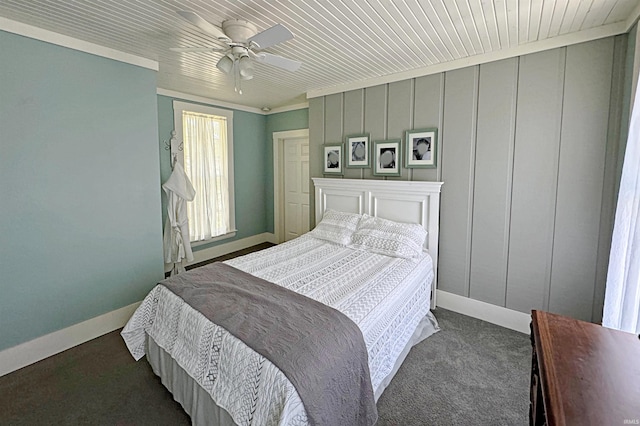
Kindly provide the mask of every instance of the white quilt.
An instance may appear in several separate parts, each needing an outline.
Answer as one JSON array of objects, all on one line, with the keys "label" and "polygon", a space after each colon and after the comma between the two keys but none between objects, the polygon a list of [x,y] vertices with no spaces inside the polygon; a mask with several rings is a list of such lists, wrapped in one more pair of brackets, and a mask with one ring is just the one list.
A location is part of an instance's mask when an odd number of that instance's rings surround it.
[{"label": "white quilt", "polygon": [[[234,267],[307,296],[340,310],[361,328],[368,351],[369,365],[374,393],[393,368],[396,361],[420,322],[429,311],[430,293],[433,271],[431,259],[427,254],[417,261],[395,258],[340,246],[305,235],[289,242],[225,262]],[[271,425],[308,425],[304,407],[294,387],[277,367],[222,328],[212,323],[163,286],[156,286],[144,300],[123,330],[122,335],[133,356],[138,360],[144,355],[146,334],[174,358],[179,365],[210,394],[216,403],[227,411],[238,425],[260,424]]]}]

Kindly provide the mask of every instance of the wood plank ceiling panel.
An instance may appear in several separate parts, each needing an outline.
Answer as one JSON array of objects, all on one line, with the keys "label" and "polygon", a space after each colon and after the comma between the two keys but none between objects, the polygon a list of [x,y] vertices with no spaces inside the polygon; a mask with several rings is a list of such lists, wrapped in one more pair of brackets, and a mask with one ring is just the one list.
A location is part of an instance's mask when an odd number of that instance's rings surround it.
[{"label": "wood plank ceiling panel", "polygon": [[[459,35],[454,31],[448,29],[443,21],[444,16],[441,17],[438,11],[439,2],[421,0],[419,3],[424,12],[424,15],[428,17],[436,33],[437,33],[444,44],[452,59],[459,59],[464,53],[464,48],[459,40]],[[439,12],[443,15],[447,14],[443,12]]]},{"label": "wood plank ceiling panel", "polygon": [[541,22],[543,6],[543,0],[532,0],[531,3],[530,10],[529,31],[527,41],[524,43],[533,42],[539,38]]},{"label": "wood plank ceiling panel", "polygon": [[498,22],[497,19],[494,4],[492,0],[475,0],[480,1],[481,5],[481,9],[484,19],[487,24],[487,29],[489,37],[491,41],[491,47],[490,51],[500,50],[502,47],[499,34]]},{"label": "wood plank ceiling panel", "polygon": [[419,2],[408,1],[407,4],[408,8],[413,12],[421,24],[421,28],[423,32],[432,43],[434,48],[438,53],[441,62],[445,62],[453,59],[453,56],[451,52],[448,48],[440,33],[437,32],[431,19]]},{"label": "wood plank ceiling panel", "polygon": [[500,46],[503,48],[507,48],[512,46],[511,36],[507,11],[507,4],[508,0],[495,0],[493,5],[494,13],[496,20],[498,35],[500,42]]},{"label": "wood plank ceiling panel", "polygon": [[438,22],[441,26],[443,32],[448,35],[448,38],[458,58],[469,56],[470,52],[463,41],[465,37],[465,34],[460,32],[456,27],[450,11],[455,10],[455,1],[451,0],[446,0],[441,2],[430,2],[430,3],[438,18]]},{"label": "wood plank ceiling panel", "polygon": [[[157,61],[159,65],[158,84],[163,88],[255,107],[288,105],[305,101],[305,92],[429,67],[445,62],[498,51],[574,32],[626,21],[637,8],[637,0],[365,0],[351,2],[336,0],[104,0],[100,1],[70,0],[0,0],[0,17],[23,23],[91,43]],[[255,79],[243,82],[244,95],[234,94],[232,77],[219,71],[215,65],[222,56],[221,52],[187,53],[172,52],[169,48],[199,46],[220,48],[219,42],[179,16],[177,10],[193,10],[217,27],[226,19],[250,20],[261,31],[280,23],[291,30],[296,38],[266,49],[270,53],[301,61],[304,65],[293,74],[262,63],[255,63]]]},{"label": "wood plank ceiling panel", "polygon": [[456,0],[456,8],[466,29],[466,33],[472,45],[472,50],[473,54],[480,54],[485,53],[485,49],[483,45],[478,27],[478,23],[474,16],[469,0]]},{"label": "wood plank ceiling panel", "polygon": [[587,13],[585,20],[584,20],[582,29],[590,28],[602,25],[606,20],[612,9],[616,2],[606,2],[598,1],[593,3],[591,7]]},{"label": "wood plank ceiling panel", "polygon": [[519,0],[519,8],[518,12],[519,14],[517,23],[518,25],[518,43],[523,44],[528,41],[528,37],[531,20],[531,4],[530,0]]},{"label": "wood plank ceiling panel", "polygon": [[585,20],[586,16],[592,5],[594,0],[590,0],[576,1],[574,0],[578,5],[574,18],[571,24],[569,32],[574,32],[578,31],[583,28],[583,24]]},{"label": "wood plank ceiling panel", "polygon": [[357,10],[359,14],[375,32],[377,36],[382,42],[375,47],[378,49],[384,45],[384,39],[388,45],[392,47],[391,51],[387,50],[380,51],[378,55],[379,60],[385,62],[397,56],[399,52],[405,52],[399,57],[400,63],[406,64],[403,66],[414,67],[420,66],[420,63],[415,59],[415,54],[401,37],[400,33],[401,29],[392,27],[390,22],[385,20],[383,8],[376,1],[369,0],[354,4]]},{"label": "wood plank ceiling panel", "polygon": [[573,0],[569,0],[567,4],[566,10],[559,30],[559,35],[570,33],[571,29],[577,15],[580,4],[581,3]]},{"label": "wood plank ceiling panel", "polygon": [[623,0],[617,0],[611,12],[604,23],[605,25],[615,23],[626,19],[629,15],[630,10],[627,3]]},{"label": "wood plank ceiling panel", "polygon": [[548,34],[549,37],[555,37],[559,35],[561,27],[566,15],[569,0],[556,0],[556,4],[553,16],[552,16]]},{"label": "wood plank ceiling panel", "polygon": [[[410,32],[411,38],[416,47],[421,54],[422,60],[425,65],[430,65],[439,62],[436,52],[438,51],[437,47],[433,45],[433,41],[428,31],[426,31],[421,21],[409,6],[405,0],[401,0],[394,4],[394,14],[401,17],[406,24],[407,30]],[[422,37],[422,35],[426,35],[426,37]]]},{"label": "wood plank ceiling panel", "polygon": [[489,25],[487,21],[486,15],[484,13],[482,5],[479,0],[467,0],[467,2],[474,18],[483,47],[483,52],[490,52],[494,50],[493,43],[489,34]]}]

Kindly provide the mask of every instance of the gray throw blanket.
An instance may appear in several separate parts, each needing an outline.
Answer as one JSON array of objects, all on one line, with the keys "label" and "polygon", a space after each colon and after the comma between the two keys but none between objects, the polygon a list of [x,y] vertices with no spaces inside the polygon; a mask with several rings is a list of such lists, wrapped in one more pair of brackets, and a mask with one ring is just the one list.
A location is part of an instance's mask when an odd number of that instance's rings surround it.
[{"label": "gray throw blanket", "polygon": [[303,403],[310,425],[373,425],[377,419],[377,412],[370,378],[367,349],[361,332],[357,325],[346,316],[335,309],[295,292],[221,263],[213,263],[167,279],[159,283],[166,287],[214,323],[222,327],[277,366],[295,387]]}]

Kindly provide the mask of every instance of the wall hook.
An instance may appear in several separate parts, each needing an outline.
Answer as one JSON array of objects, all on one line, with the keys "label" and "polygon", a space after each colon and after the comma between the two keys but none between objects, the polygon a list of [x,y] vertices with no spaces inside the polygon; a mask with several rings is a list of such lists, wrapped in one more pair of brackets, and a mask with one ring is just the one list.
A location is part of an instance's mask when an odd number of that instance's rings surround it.
[{"label": "wall hook", "polygon": [[178,143],[176,136],[176,131],[172,129],[171,133],[171,137],[169,141],[165,140],[163,142],[165,146],[164,150],[170,150],[171,154],[171,164],[172,170],[178,158],[178,152],[183,150],[183,142]]}]

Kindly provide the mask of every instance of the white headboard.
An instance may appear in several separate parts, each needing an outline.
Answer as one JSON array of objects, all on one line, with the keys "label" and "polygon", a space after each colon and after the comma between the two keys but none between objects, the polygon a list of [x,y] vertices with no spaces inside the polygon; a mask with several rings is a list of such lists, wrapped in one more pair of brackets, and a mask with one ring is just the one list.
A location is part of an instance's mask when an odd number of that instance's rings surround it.
[{"label": "white headboard", "polygon": [[327,209],[370,215],[400,222],[415,223],[421,224],[428,232],[427,240],[425,246],[433,260],[434,272],[434,282],[432,288],[432,309],[435,308],[435,297],[437,285],[438,248],[439,234],[439,215],[440,193],[442,182],[348,179],[328,178],[312,178],[315,186],[315,210],[316,224],[322,219],[323,213]]}]

